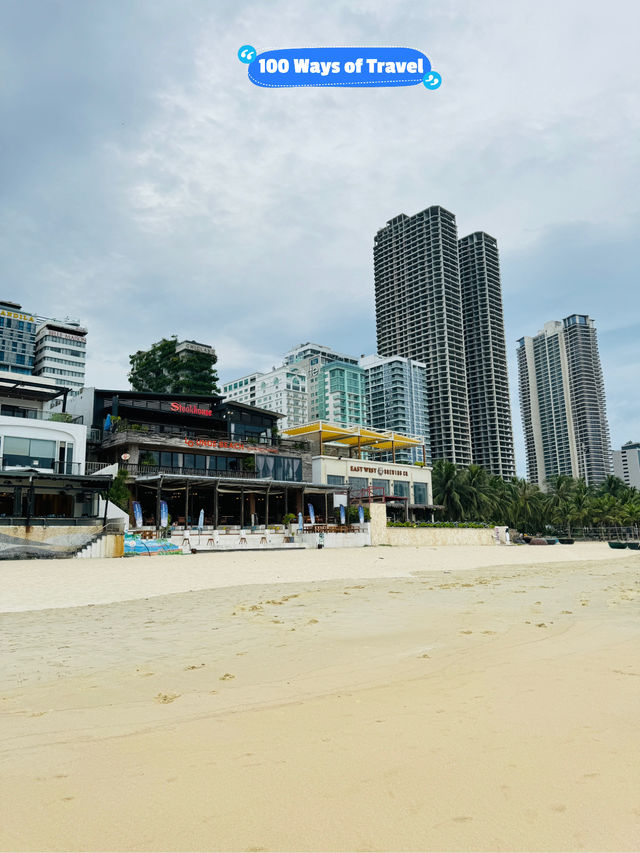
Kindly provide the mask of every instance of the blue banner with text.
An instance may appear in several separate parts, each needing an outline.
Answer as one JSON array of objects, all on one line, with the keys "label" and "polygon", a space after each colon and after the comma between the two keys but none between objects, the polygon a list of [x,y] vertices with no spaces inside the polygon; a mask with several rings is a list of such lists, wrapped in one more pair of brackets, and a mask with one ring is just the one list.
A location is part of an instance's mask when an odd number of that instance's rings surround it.
[{"label": "blue banner with text", "polygon": [[404,47],[347,47],[291,48],[265,51],[259,54],[250,46],[243,46],[239,52],[239,58],[248,65],[248,77],[255,85],[265,87],[288,87],[321,86],[362,87],[409,86],[424,83],[430,77],[431,65],[425,54],[416,49]]}]

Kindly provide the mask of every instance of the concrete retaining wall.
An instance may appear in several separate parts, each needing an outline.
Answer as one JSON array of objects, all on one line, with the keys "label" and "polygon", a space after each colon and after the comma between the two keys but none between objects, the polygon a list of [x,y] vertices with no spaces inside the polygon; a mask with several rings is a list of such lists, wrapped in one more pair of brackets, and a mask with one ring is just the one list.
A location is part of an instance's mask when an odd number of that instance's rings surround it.
[{"label": "concrete retaining wall", "polygon": [[387,527],[386,509],[383,503],[370,505],[371,519],[371,545],[382,545],[420,547],[447,545],[495,545],[493,529],[459,528],[417,528]]},{"label": "concrete retaining wall", "polygon": [[94,525],[70,526],[17,526],[9,525],[0,527],[0,559],[48,558],[57,557],[67,557],[73,555],[77,549],[88,543],[102,528],[101,522]]}]

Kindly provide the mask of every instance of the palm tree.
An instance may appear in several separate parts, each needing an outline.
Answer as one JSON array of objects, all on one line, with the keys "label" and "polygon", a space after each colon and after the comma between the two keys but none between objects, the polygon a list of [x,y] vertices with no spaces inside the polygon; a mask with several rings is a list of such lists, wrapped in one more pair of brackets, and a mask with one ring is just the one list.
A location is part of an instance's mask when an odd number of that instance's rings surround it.
[{"label": "palm tree", "polygon": [[514,479],[514,497],[511,503],[510,511],[511,525],[518,528],[523,532],[535,532],[543,526],[543,496],[537,485],[530,483],[523,479]]},{"label": "palm tree", "polygon": [[454,463],[440,459],[434,463],[432,475],[434,503],[443,506],[442,512],[446,519],[454,521],[463,519],[464,514],[464,505],[463,501],[465,489],[461,479],[460,473]]},{"label": "palm tree", "polygon": [[569,536],[571,535],[569,518],[570,514],[570,501],[576,487],[576,482],[571,476],[564,474],[559,474],[549,478],[547,483],[549,490],[544,500],[544,509],[547,520],[562,527],[566,526]]},{"label": "palm tree", "polygon": [[491,518],[493,506],[489,491],[489,477],[487,471],[479,465],[471,464],[460,477],[463,488],[461,498],[464,508],[464,517],[469,520],[478,521],[486,521]]}]

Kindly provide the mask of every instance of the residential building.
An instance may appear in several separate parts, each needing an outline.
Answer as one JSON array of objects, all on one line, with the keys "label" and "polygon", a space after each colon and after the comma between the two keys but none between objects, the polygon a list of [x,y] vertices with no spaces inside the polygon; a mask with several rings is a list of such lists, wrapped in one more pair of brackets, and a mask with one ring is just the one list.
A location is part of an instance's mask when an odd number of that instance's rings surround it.
[{"label": "residential building", "polygon": [[393,218],[375,235],[374,250],[375,297],[378,353],[382,356],[404,356],[426,365],[431,453],[433,459],[446,459],[465,467],[472,462],[459,264],[457,229],[454,215],[442,207],[433,206],[410,217],[401,214]]},{"label": "residential building", "polygon": [[23,311],[20,304],[2,300],[0,304],[0,371],[8,371],[19,374],[30,375],[33,371],[35,356],[35,346],[37,323],[36,317],[29,312]]},{"label": "residential building", "polygon": [[223,385],[223,393],[228,400],[234,400],[274,411],[282,414],[279,424],[280,430],[308,421],[307,375],[304,371],[294,366],[282,366],[267,373],[255,373]]},{"label": "residential building", "polygon": [[560,321],[549,321],[535,337],[524,337],[519,340],[517,352],[521,409],[525,439],[528,479],[544,488],[549,477],[562,473],[584,479],[588,485],[601,483],[612,470],[612,465],[603,380],[594,321],[586,315],[573,314]]},{"label": "residential building", "polygon": [[317,409],[312,411],[312,419],[326,420],[342,426],[363,425],[368,424],[365,371],[357,364],[333,361],[320,367],[317,377],[316,393]]},{"label": "residential building", "polygon": [[[286,353],[282,365],[267,372],[255,372],[223,384],[223,393],[228,400],[235,400],[275,411],[280,414],[279,429],[285,429],[306,423],[320,416],[320,411],[333,411],[335,398],[329,396],[329,385],[325,374],[321,372],[324,365],[339,362],[347,368],[352,367],[358,368],[358,359],[336,351],[328,347],[308,342],[292,349]],[[362,400],[354,399],[352,395],[358,393],[351,387],[346,391],[346,384],[343,392],[346,396],[341,407],[357,417],[362,418]],[[352,386],[359,383],[350,376],[348,382]],[[334,376],[334,385],[338,376],[337,372]],[[342,379],[347,382],[346,373]]]},{"label": "residential building", "polygon": [[635,442],[629,441],[618,450],[613,450],[613,462],[614,474],[621,479],[628,485],[640,490],[640,442]]},{"label": "residential building", "polygon": [[35,340],[35,361],[33,367],[33,375],[45,377],[53,384],[74,390],[78,390],[85,386],[86,340],[87,330],[76,321],[67,320],[63,322],[54,320],[44,320],[38,328]]},{"label": "residential building", "polygon": [[[392,431],[421,437],[426,458],[430,462],[427,380],[427,365],[412,359],[396,356],[363,355],[360,359],[360,366],[364,369],[367,407],[367,424],[374,429]],[[398,451],[396,455],[397,461],[406,462],[423,462],[423,450],[412,448]]]},{"label": "residential building", "polygon": [[465,353],[472,455],[473,463],[481,466],[490,473],[507,479],[515,476],[516,471],[509,390],[498,250],[496,240],[485,232],[476,232],[459,240],[459,255]]}]

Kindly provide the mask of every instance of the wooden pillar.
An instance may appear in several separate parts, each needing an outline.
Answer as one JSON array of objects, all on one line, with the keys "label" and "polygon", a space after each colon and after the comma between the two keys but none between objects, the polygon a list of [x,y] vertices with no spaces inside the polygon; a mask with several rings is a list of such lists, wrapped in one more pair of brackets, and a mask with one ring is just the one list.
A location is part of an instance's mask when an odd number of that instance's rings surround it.
[{"label": "wooden pillar", "polygon": [[396,460],[395,453],[395,443],[392,437],[392,460],[394,464]]},{"label": "wooden pillar", "polygon": [[269,483],[266,491],[265,500],[265,527],[268,527],[269,521],[269,494],[271,486]]},{"label": "wooden pillar", "polygon": [[358,446],[357,444],[358,450],[358,459],[361,459],[361,437],[359,433],[358,435]]},{"label": "wooden pillar", "polygon": [[324,495],[325,513],[325,524],[328,524],[328,495],[326,491],[325,491]]},{"label": "wooden pillar", "polygon": [[219,484],[217,479],[214,484],[214,529],[217,529],[218,525],[219,517],[219,505],[218,488]]},{"label": "wooden pillar", "polygon": [[423,442],[422,448],[423,464],[424,465],[426,465],[426,446]]},{"label": "wooden pillar", "polygon": [[156,526],[156,530],[160,529],[159,528],[160,520],[160,508],[162,485],[163,479],[161,476],[158,481],[157,487],[156,498],[156,514],[155,518]]},{"label": "wooden pillar", "polygon": [[255,494],[254,492],[250,492],[248,496],[249,498],[249,504],[250,524],[253,525],[253,518],[256,513],[256,509]]},{"label": "wooden pillar", "polygon": [[189,511],[189,483],[186,479],[185,494],[185,529],[188,525]]},{"label": "wooden pillar", "polygon": [[296,494],[296,507],[297,505],[296,513],[302,512],[304,516],[304,489],[300,489]]},{"label": "wooden pillar", "polygon": [[284,490],[284,513],[286,516],[289,512],[288,505],[288,489],[285,485]]},{"label": "wooden pillar", "polygon": [[240,522],[241,529],[244,528],[244,486],[242,486],[241,488],[240,505],[241,503]]}]

